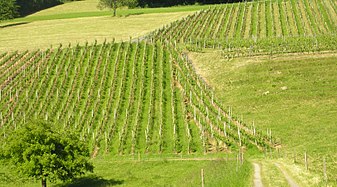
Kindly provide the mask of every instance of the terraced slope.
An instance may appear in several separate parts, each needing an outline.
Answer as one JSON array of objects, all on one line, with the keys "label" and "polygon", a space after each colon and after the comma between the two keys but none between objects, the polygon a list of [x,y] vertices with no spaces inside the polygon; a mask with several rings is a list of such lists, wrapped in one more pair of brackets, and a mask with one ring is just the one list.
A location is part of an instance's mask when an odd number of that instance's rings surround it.
[{"label": "terraced slope", "polygon": [[189,62],[172,47],[162,43],[106,43],[102,45],[91,45],[71,47],[19,53],[15,52],[2,54],[0,60],[0,118],[1,132],[5,137],[7,131],[16,128],[32,118],[39,118],[60,123],[66,128],[78,129],[81,133],[81,138],[86,139],[90,146],[94,156],[100,152],[109,152],[113,154],[158,153],[202,153],[224,151],[241,146],[264,148],[272,145],[271,140],[256,131],[254,127],[249,128],[221,108],[201,78],[197,76]]},{"label": "terraced slope", "polygon": [[228,4],[198,12],[181,20],[172,23],[168,26],[152,33],[151,37],[163,40],[163,39],[172,40],[177,42],[195,44],[189,49],[211,47],[218,47],[224,49],[224,52],[229,55],[247,55],[267,53],[310,52],[328,50],[336,50],[337,32],[337,6],[335,1],[329,0],[323,2],[318,0],[290,0],[288,1],[260,1]]}]

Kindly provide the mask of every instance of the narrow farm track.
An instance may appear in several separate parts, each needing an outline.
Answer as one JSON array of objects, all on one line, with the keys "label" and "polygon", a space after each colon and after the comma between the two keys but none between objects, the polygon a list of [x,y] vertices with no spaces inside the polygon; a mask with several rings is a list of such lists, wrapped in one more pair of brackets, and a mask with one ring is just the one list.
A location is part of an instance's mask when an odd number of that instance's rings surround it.
[{"label": "narrow farm track", "polygon": [[299,187],[299,186],[288,174],[280,165],[281,164],[275,163],[273,164],[282,172],[290,187]]},{"label": "narrow farm track", "polygon": [[[254,170],[253,186],[256,187],[262,187],[264,186],[262,180],[262,179],[267,180],[266,185],[269,186],[278,185],[285,186],[283,185],[288,185],[291,187],[299,187],[298,183],[289,175],[281,165],[280,163],[273,161],[259,161],[262,163],[253,162]],[[261,171],[264,170],[264,173]],[[260,174],[263,173],[263,176]]]},{"label": "narrow farm track", "polygon": [[259,164],[255,163],[253,163],[254,169],[254,187],[263,187],[262,179],[261,174],[261,169]]}]

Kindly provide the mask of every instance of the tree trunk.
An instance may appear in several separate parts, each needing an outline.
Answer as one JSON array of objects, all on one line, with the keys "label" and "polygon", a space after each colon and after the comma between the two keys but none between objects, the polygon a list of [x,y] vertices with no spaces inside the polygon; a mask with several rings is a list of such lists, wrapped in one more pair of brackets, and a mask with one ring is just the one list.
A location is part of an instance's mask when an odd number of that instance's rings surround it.
[{"label": "tree trunk", "polygon": [[42,187],[47,187],[47,182],[45,178],[42,178]]},{"label": "tree trunk", "polygon": [[117,0],[114,0],[113,9],[114,13],[113,11],[113,16],[115,17],[117,13]]}]

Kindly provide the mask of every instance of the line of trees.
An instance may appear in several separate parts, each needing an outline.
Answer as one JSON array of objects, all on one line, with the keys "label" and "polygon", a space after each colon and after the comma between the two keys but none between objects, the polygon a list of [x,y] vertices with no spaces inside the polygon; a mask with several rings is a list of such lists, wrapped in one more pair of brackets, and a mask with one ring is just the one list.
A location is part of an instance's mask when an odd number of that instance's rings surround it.
[{"label": "line of trees", "polygon": [[[12,19],[16,17],[23,16],[33,13],[37,11],[57,5],[62,3],[66,1],[77,1],[75,0],[0,0],[0,20]],[[132,8],[137,7],[161,7],[179,5],[197,4],[195,3],[204,4],[229,3],[243,1],[245,0],[100,0],[99,8],[106,8],[106,7],[114,9],[114,16],[116,13],[116,8],[120,6],[128,6]]]},{"label": "line of trees", "polygon": [[20,16],[24,16],[40,10],[54,6],[62,3],[62,1],[60,0],[16,0],[17,5],[19,6],[18,11]]}]

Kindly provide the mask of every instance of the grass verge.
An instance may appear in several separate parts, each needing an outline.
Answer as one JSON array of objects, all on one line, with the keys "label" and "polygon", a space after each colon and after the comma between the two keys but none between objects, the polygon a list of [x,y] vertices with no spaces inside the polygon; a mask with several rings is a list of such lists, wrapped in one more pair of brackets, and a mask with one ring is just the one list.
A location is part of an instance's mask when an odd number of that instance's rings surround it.
[{"label": "grass verge", "polygon": [[[127,160],[115,158],[102,158],[93,159],[96,173],[82,177],[72,182],[64,183],[49,184],[49,186],[61,187],[88,186],[163,186],[201,186],[201,168],[204,172],[205,186],[250,186],[252,169],[251,163],[245,161],[243,165],[237,165],[237,161],[229,160],[227,161],[223,159],[219,160],[174,160],[160,159],[149,161],[144,160],[138,161]],[[25,181],[17,182],[14,176],[9,175],[9,179],[0,178],[0,186],[5,185],[31,187],[40,186],[39,181]],[[5,173],[4,166],[0,167],[0,173]]]}]

